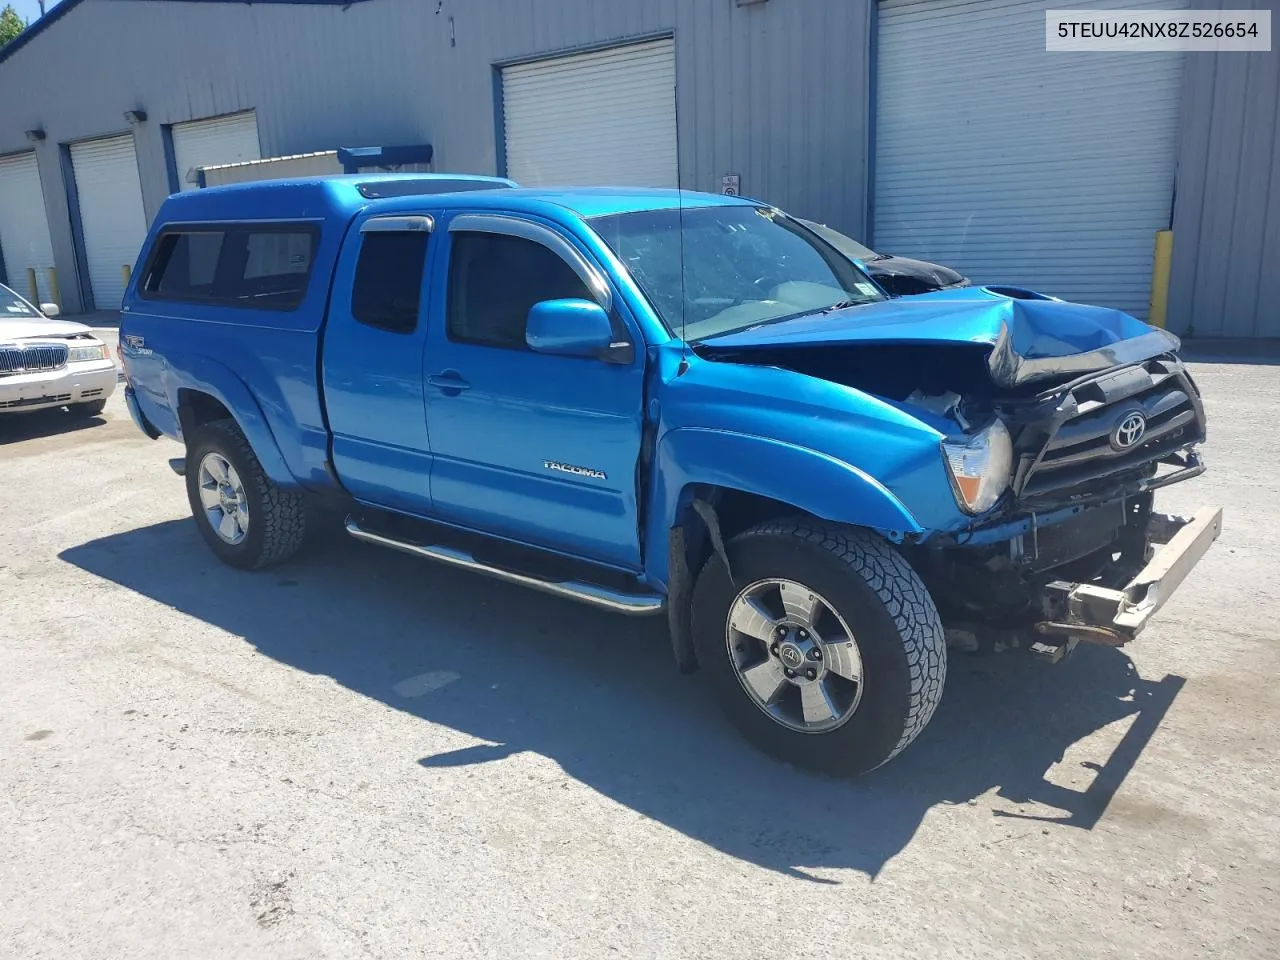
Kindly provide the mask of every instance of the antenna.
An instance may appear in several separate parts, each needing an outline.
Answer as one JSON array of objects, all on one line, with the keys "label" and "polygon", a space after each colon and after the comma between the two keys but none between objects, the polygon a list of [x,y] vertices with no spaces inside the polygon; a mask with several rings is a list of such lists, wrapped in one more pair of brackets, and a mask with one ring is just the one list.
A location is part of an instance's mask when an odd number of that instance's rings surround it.
[{"label": "antenna", "polygon": [[680,318],[681,362],[676,376],[682,375],[688,367],[687,313],[686,269],[684,241],[683,194],[683,174],[681,162],[680,116],[678,88],[673,88],[675,107],[677,185],[677,218],[679,237],[680,293]]}]

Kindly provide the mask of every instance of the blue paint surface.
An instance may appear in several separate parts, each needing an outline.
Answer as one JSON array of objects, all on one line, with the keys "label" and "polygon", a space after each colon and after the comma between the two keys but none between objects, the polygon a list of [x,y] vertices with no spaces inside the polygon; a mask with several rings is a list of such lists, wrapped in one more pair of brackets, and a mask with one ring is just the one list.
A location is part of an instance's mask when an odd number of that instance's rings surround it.
[{"label": "blue paint surface", "polygon": [[[666,190],[592,188],[560,190],[500,189],[431,194],[429,175],[423,175],[423,194],[368,201],[357,187],[380,177],[315,178],[223,187],[172,196],[161,209],[125,299],[121,337],[138,414],[165,434],[180,438],[179,405],[185,391],[201,391],[223,403],[245,431],[269,475],[283,486],[334,491],[337,479],[361,502],[546,548],[636,574],[660,590],[668,579],[668,532],[699,484],[770,497],[827,520],[871,528],[896,541],[990,525],[992,517],[969,517],[957,505],[939,446],[949,422],[863,391],[783,368],[701,357],[663,324],[627,267],[592,227],[591,218],[672,208],[763,207],[748,200]],[[1117,312],[1011,291],[971,288],[902,299],[871,302],[769,323],[705,341],[710,347],[734,351],[873,343],[973,346],[986,352],[994,381],[1022,382],[1085,364],[1172,349],[1177,339]],[[614,328],[635,350],[621,362],[454,341],[447,333],[453,216],[492,212],[549,228],[580,254],[608,291]],[[306,221],[320,230],[308,293],[292,311],[161,301],[141,295],[149,249],[166,224],[279,219]],[[383,331],[356,320],[350,302],[363,225],[373,217],[412,214],[432,217],[417,324],[410,332]],[[539,341],[553,346],[557,337],[551,317],[535,325]]]}]

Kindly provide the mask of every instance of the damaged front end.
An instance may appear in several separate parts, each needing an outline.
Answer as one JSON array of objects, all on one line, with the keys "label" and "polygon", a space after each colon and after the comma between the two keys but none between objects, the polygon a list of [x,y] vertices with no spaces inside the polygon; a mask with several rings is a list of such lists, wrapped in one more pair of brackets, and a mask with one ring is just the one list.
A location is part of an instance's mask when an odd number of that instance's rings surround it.
[{"label": "damaged front end", "polygon": [[[977,290],[920,297],[910,309],[860,308],[867,323],[854,323],[855,310],[818,336],[818,325],[734,335],[703,346],[704,355],[734,362],[778,366],[871,393],[938,429],[957,504],[970,516],[902,548],[933,594],[958,645],[1026,646],[1056,661],[1082,640],[1119,646],[1136,636],[1221,532],[1221,509],[1206,509],[1188,521],[1153,513],[1154,491],[1205,471],[1198,447],[1207,433],[1199,390],[1176,353],[1178,338],[1114,311],[1065,303],[1023,291]],[[909,324],[906,319],[926,317],[929,300],[948,323]]]},{"label": "damaged front end", "polygon": [[[972,527],[940,537],[919,550],[922,573],[955,617],[1006,625],[1006,644],[1025,637],[1028,624],[1037,634],[1031,649],[1057,660],[1082,640],[1120,646],[1136,636],[1221,532],[1221,509],[1203,509],[1191,521],[1153,513],[1154,490],[1200,475],[1205,468],[1197,446],[1205,439],[1205,418],[1199,393],[1181,361],[1173,353],[1079,377],[1030,397],[994,398],[993,411],[1013,437],[1014,463],[1003,509]],[[1005,589],[978,591],[978,583],[999,577]]]}]

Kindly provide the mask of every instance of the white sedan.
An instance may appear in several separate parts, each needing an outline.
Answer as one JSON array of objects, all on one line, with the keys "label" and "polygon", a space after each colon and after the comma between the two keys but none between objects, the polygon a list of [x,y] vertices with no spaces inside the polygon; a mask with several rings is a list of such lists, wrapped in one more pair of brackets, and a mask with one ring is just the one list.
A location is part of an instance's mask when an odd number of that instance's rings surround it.
[{"label": "white sedan", "polygon": [[79,323],[54,319],[59,310],[55,304],[43,304],[39,309],[0,283],[0,414],[65,407],[74,415],[91,416],[101,413],[117,382],[117,373],[107,345],[93,335],[89,327]]}]

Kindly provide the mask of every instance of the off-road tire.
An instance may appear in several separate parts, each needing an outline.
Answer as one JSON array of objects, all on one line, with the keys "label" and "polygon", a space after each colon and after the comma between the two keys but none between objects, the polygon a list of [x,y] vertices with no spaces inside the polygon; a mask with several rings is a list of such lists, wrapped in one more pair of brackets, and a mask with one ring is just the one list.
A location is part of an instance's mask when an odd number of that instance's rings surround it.
[{"label": "off-road tire", "polygon": [[[306,534],[306,502],[303,493],[280,489],[266,474],[247,440],[234,420],[224,419],[201,425],[187,438],[186,487],[194,519],[202,537],[216,556],[226,564],[241,569],[258,569],[284,561],[296,553],[303,544]],[[218,452],[233,465],[242,482],[248,501],[248,530],[243,540],[236,544],[228,544],[213,531],[201,505],[198,490],[199,463],[209,452]]]},{"label": "off-road tire", "polygon": [[72,404],[67,407],[72,416],[83,418],[93,417],[102,414],[105,409],[107,401],[103,399],[98,400]]},{"label": "off-road tire", "polygon": [[[899,754],[925,729],[941,698],[945,679],[947,651],[941,622],[932,598],[910,565],[890,544],[872,533],[801,517],[768,521],[733,537],[725,546],[734,580],[717,554],[710,557],[699,574],[692,597],[692,625],[694,641],[702,671],[731,720],[755,745],[779,759],[829,774],[846,776],[869,772]],[[769,577],[798,581],[821,594],[847,623],[858,644],[863,666],[863,690],[856,711],[844,724],[827,732],[809,733],[787,728],[765,713],[744,690],[726,647],[726,621],[738,590]]]}]

